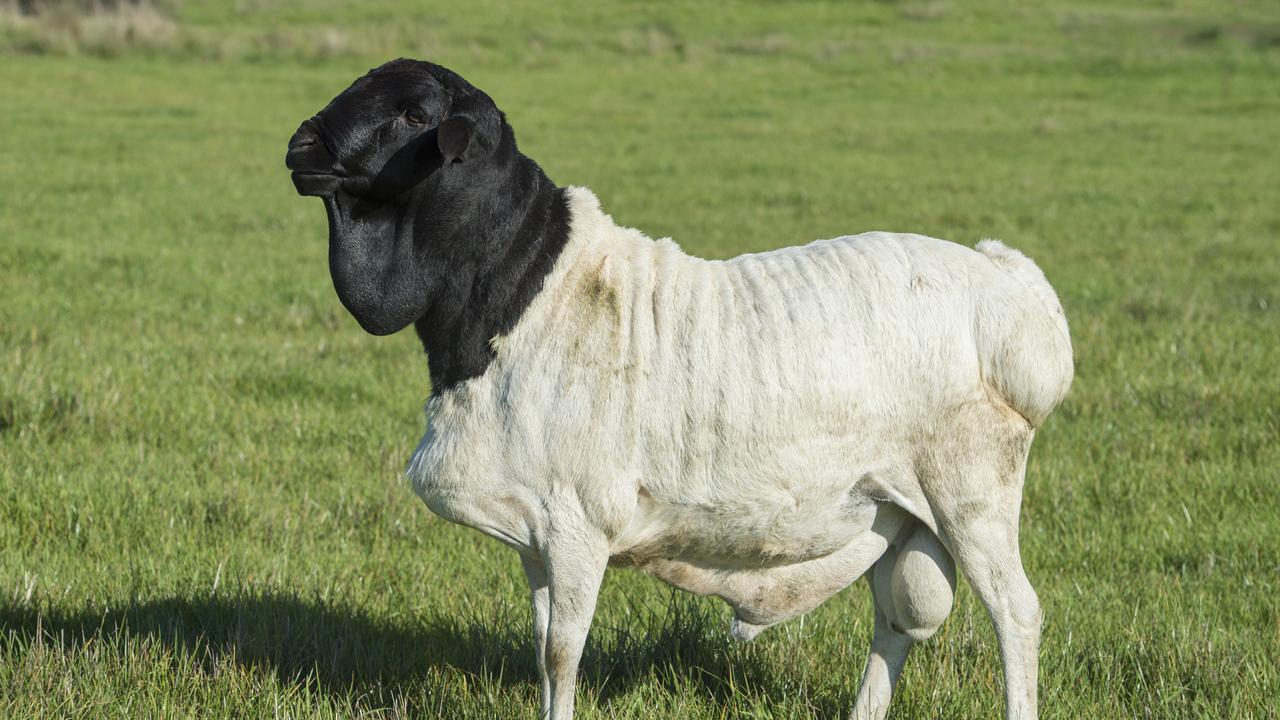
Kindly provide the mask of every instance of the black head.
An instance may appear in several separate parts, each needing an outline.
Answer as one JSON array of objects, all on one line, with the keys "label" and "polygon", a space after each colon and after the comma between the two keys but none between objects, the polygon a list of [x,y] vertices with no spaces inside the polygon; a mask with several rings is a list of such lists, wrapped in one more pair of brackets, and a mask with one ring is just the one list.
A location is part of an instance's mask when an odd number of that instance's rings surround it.
[{"label": "black head", "polygon": [[428,62],[400,59],[384,64],[361,77],[314,116],[303,122],[290,141],[286,161],[299,194],[319,196],[325,201],[330,231],[330,269],[340,299],[366,330],[375,334],[390,334],[421,318],[428,309],[430,290],[421,280],[420,265],[450,248],[422,246],[428,235],[450,234],[469,219],[469,210],[479,194],[490,193],[510,172],[515,149],[509,127],[491,98],[449,70]]},{"label": "black head", "polygon": [[442,169],[490,154],[499,144],[505,122],[491,98],[454,73],[430,62],[401,59],[380,66],[357,80],[316,115],[303,122],[290,141],[286,161],[299,194],[328,198],[341,194],[374,201],[407,199],[404,194],[430,190],[420,184]]},{"label": "black head", "polygon": [[329,265],[339,299],[366,330],[381,336],[415,323],[429,353],[435,379],[438,362],[463,367],[454,374],[471,375],[489,351],[488,340],[508,328],[539,286],[567,233],[567,206],[562,194],[533,162],[518,152],[512,130],[490,97],[450,70],[428,62],[400,59],[384,64],[360,78],[301,126],[290,140],[286,161],[298,194],[323,198],[329,222]]}]

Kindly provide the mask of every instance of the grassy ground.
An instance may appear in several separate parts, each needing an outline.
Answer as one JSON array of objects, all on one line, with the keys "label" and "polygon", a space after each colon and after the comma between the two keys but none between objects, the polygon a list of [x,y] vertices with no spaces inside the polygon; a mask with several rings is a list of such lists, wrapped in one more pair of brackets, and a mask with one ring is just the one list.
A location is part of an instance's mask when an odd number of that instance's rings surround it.
[{"label": "grassy ground", "polygon": [[[512,552],[429,514],[398,474],[422,431],[427,369],[411,332],[381,340],[364,335],[332,295],[320,203],[295,197],[282,158],[292,129],[366,68],[396,54],[423,56],[453,67],[494,96],[515,124],[523,147],[560,182],[591,185],[618,220],[716,257],[871,229],[916,231],[970,243],[997,236],[1035,256],[1058,288],[1072,324],[1079,370],[1071,397],[1040,434],[1028,474],[1023,554],[1046,610],[1041,677],[1044,718],[1275,718],[1280,688],[1280,132],[1280,13],[1267,3],[999,4],[992,2],[514,4],[487,0],[414,11],[386,2],[250,2],[162,5],[164,33],[90,35],[10,13],[0,24],[0,676],[0,717],[534,717],[536,692],[522,574]],[[739,647],[726,640],[727,609],[622,571],[608,578],[583,670],[581,718],[833,718],[849,711],[870,635],[870,598],[861,582],[813,613]],[[908,662],[894,717],[994,717],[1002,704],[998,656],[986,615],[963,587],[952,620]]]}]

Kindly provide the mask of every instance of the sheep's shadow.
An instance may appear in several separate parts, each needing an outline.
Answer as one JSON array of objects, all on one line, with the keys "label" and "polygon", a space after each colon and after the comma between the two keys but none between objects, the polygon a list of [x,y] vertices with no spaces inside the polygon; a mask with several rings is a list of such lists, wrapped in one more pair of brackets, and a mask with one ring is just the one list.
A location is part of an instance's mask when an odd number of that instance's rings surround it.
[{"label": "sheep's shadow", "polygon": [[[335,697],[361,696],[375,706],[388,705],[434,668],[449,667],[507,688],[524,684],[536,695],[537,678],[527,611],[514,611],[497,618],[456,619],[445,615],[385,618],[373,616],[361,609],[287,595],[266,594],[240,597],[170,598],[138,602],[107,610],[38,612],[25,607],[0,602],[0,631],[24,646],[36,641],[58,645],[73,653],[91,639],[108,643],[123,638],[152,639],[205,665],[229,661],[251,671],[272,673],[285,685],[304,685]],[[596,625],[581,667],[581,685],[603,703],[641,683],[670,690],[696,688],[700,695],[728,703],[736,691],[748,686],[764,692],[784,692],[785,678],[773,677],[725,638],[725,617],[701,604],[673,597],[666,609],[641,609],[623,626]],[[836,706],[822,709],[822,716],[839,712]]]},{"label": "sheep's shadow", "polygon": [[88,639],[111,642],[120,638],[156,640],[177,653],[188,655],[201,665],[229,661],[256,672],[271,672],[284,684],[306,684],[325,692],[344,695],[353,689],[378,693],[408,684],[434,666],[452,666],[479,675],[492,675],[510,683],[531,677],[533,662],[522,662],[529,643],[522,643],[508,622],[494,628],[479,622],[449,622],[437,618],[400,620],[376,617],[360,609],[291,595],[270,594],[234,597],[170,598],[136,602],[105,610],[37,612],[31,609],[0,604],[0,629],[22,640],[56,644],[70,650],[83,647]]}]

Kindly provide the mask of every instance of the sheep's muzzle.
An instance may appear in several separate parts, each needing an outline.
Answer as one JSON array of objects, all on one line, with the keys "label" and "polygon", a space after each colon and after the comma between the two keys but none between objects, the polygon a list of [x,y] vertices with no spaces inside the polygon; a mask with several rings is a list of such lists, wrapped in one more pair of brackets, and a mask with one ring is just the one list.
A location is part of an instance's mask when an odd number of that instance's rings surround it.
[{"label": "sheep's muzzle", "polygon": [[286,157],[286,165],[292,172],[292,179],[298,194],[305,196],[332,196],[340,185],[342,176],[331,154],[309,120],[301,125],[290,140]]}]

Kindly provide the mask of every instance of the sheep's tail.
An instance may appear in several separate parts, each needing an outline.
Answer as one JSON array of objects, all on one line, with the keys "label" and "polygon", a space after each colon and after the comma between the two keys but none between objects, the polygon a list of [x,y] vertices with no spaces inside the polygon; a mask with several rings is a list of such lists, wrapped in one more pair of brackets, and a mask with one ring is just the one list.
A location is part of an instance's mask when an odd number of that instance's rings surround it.
[{"label": "sheep's tail", "polygon": [[1043,305],[1045,310],[1053,319],[1063,338],[1070,344],[1070,334],[1066,316],[1056,293],[1037,264],[1023,253],[995,239],[984,239],[977,244],[975,249],[992,260],[995,264],[1020,281]]},{"label": "sheep's tail", "polygon": [[1005,401],[1034,427],[1040,425],[1065,396],[1073,378],[1074,370],[1071,342],[1066,316],[1056,293],[1038,266],[1024,254],[998,241],[987,239],[978,243],[975,249],[1016,280],[1032,296],[1031,307],[1007,298],[990,311],[992,334],[984,344],[983,370],[986,379]]}]

